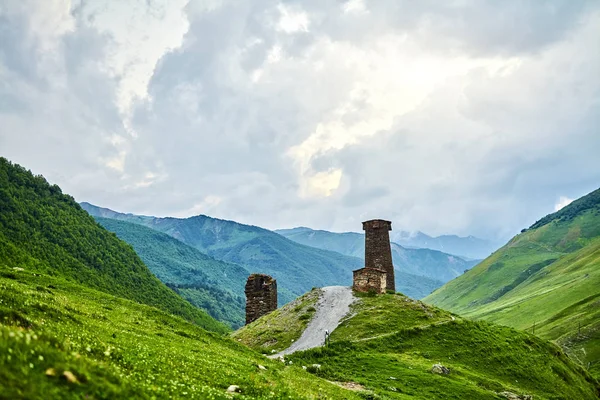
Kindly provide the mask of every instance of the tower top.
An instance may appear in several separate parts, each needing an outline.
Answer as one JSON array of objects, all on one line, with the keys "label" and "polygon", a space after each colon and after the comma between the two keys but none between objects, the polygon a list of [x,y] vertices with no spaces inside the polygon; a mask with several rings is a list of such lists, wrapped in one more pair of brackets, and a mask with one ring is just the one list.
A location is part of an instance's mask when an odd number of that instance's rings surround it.
[{"label": "tower top", "polygon": [[373,219],[375,220],[371,220],[363,222],[363,230],[372,229],[386,229],[390,232],[392,230],[391,223],[392,225],[391,221],[384,220],[380,219]]}]

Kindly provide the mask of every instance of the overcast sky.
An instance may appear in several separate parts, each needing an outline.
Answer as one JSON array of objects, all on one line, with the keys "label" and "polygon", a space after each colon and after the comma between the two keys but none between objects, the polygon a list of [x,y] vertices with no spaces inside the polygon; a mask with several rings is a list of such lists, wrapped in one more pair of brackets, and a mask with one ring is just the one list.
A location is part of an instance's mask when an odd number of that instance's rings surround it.
[{"label": "overcast sky", "polygon": [[365,218],[391,219],[395,230],[420,230],[430,234],[450,233],[504,239],[572,200],[600,186],[600,2],[596,0],[415,1],[387,0],[228,1],[144,0],[4,0],[0,2],[0,154],[41,174],[77,199],[120,211],[161,216],[207,215],[272,228],[303,226],[340,231],[359,231]]}]

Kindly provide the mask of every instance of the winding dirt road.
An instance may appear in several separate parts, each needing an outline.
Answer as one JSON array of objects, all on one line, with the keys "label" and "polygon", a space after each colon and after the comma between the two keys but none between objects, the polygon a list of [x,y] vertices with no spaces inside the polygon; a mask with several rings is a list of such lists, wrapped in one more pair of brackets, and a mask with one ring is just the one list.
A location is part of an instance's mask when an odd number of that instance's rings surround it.
[{"label": "winding dirt road", "polygon": [[342,286],[331,286],[322,288],[323,293],[316,306],[316,312],[313,318],[299,339],[288,348],[277,354],[270,356],[274,358],[298,351],[305,350],[324,345],[326,329],[330,333],[338,326],[341,320],[350,311],[350,306],[356,299],[353,295],[351,288]]}]

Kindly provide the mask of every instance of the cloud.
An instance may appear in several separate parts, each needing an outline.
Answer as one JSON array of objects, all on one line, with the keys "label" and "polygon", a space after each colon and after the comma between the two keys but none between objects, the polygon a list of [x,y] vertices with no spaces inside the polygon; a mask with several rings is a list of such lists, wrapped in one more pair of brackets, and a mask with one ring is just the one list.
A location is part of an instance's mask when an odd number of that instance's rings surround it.
[{"label": "cloud", "polygon": [[554,210],[557,211],[558,211],[565,207],[574,201],[575,200],[564,196],[561,196],[555,206]]},{"label": "cloud", "polygon": [[335,230],[360,230],[360,221],[374,216],[392,219],[397,229],[506,238],[554,209],[557,197],[577,198],[599,185],[600,54],[588,50],[600,46],[600,7],[594,1],[452,1],[288,1],[137,1],[106,5],[100,1],[67,1],[23,2],[13,0],[0,7],[0,55],[0,148],[2,154],[47,176],[77,198],[126,212],[181,216],[202,213],[272,228],[302,225]]}]

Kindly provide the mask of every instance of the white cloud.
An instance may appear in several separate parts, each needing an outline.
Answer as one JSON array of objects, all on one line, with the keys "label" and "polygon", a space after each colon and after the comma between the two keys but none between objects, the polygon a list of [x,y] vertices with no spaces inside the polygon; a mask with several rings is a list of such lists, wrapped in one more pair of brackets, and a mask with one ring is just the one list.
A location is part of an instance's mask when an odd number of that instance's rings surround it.
[{"label": "white cloud", "polygon": [[570,203],[574,201],[575,200],[564,196],[561,196],[558,201],[555,205],[554,210],[557,211],[558,211],[563,208],[570,204]]},{"label": "white cloud", "polygon": [[280,18],[277,24],[277,30],[287,33],[308,32],[309,24],[309,18],[307,13],[296,7],[292,8],[292,7],[279,4],[277,8],[280,13]]},{"label": "white cloud", "polygon": [[179,47],[188,28],[188,23],[184,10],[188,0],[133,0],[121,2],[107,2],[100,0],[83,1],[77,9],[80,20],[87,22],[100,33],[108,35],[111,39],[105,62],[105,67],[109,73],[119,81],[117,106],[126,117],[133,102],[137,99],[144,99],[147,95],[147,86],[153,74],[157,61],[167,52]]},{"label": "white cloud", "polygon": [[367,8],[365,4],[364,0],[347,0],[342,6],[343,11],[346,13],[351,13],[360,14],[368,12]]},{"label": "white cloud", "polygon": [[82,2],[8,0],[0,6],[0,27],[7,40],[0,41],[0,145],[3,155],[47,176],[77,198],[127,212],[183,216],[201,213],[274,228],[299,225],[338,230],[360,230],[360,221],[371,216],[393,219],[395,229],[507,237],[552,210],[558,197],[576,198],[597,187],[600,180],[599,82],[600,53],[588,50],[600,47],[600,20],[598,2],[555,0],[541,4],[509,0],[502,2],[356,1],[321,1],[283,2],[275,0],[240,2],[221,0],[134,1],[111,4],[97,0]]}]

